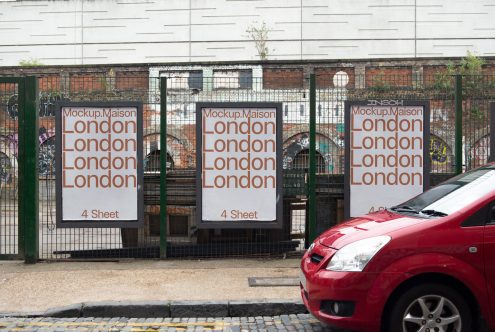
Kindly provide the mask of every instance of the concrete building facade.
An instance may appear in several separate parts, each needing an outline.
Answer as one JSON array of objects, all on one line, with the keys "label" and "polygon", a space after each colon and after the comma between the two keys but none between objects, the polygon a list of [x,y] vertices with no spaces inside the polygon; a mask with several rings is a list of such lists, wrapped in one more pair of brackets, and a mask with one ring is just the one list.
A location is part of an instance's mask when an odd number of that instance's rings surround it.
[{"label": "concrete building facade", "polygon": [[268,35],[257,39],[266,42],[268,60],[364,59],[387,58],[460,57],[470,51],[480,56],[494,56],[495,4],[492,0],[353,0],[161,0],[39,0],[0,0],[0,66],[14,66],[24,61],[35,61],[48,65],[190,62],[217,61],[248,61],[261,59],[255,42],[248,32],[254,28],[264,30]]}]

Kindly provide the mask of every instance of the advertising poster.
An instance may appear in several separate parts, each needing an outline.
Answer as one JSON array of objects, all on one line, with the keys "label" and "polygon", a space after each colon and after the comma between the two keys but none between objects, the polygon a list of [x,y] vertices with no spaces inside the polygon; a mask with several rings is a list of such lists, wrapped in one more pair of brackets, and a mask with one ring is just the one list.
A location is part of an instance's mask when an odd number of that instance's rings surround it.
[{"label": "advertising poster", "polygon": [[56,118],[57,148],[56,163],[57,179],[57,227],[140,227],[143,221],[143,195],[142,191],[143,179],[142,164],[143,160],[142,149],[142,105],[135,103],[62,103],[58,104]]},{"label": "advertising poster", "polygon": [[232,228],[241,227],[274,228],[281,227],[281,143],[281,104],[206,103],[197,105],[197,168],[197,185],[198,189],[197,204],[198,226],[206,228]]},{"label": "advertising poster", "polygon": [[429,122],[429,111],[427,103],[419,101],[385,100],[370,100],[365,102],[346,102],[345,124],[346,128],[345,144],[346,148],[345,159],[345,201],[346,207],[345,212],[346,218],[355,217],[372,212],[378,211],[401,203],[421,193],[427,188],[429,181],[429,158],[428,154]]}]

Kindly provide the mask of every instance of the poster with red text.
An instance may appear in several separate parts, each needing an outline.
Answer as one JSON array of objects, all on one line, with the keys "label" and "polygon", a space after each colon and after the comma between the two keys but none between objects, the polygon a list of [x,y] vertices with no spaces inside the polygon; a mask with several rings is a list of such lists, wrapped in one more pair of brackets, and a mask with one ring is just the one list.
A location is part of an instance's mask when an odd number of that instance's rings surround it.
[{"label": "poster with red text", "polygon": [[142,195],[142,138],[141,105],[132,103],[94,104],[64,103],[58,108],[57,121],[57,220],[59,227],[138,227],[142,221],[143,206]]},{"label": "poster with red text", "polygon": [[404,202],[423,192],[429,184],[429,158],[428,154],[429,120],[429,112],[427,103],[419,101],[385,100],[370,100],[365,102],[346,102],[345,173],[345,193],[346,217],[354,217],[384,209]]},{"label": "poster with red text", "polygon": [[265,105],[217,104],[210,105],[200,104],[197,108],[197,119],[199,126],[197,142],[198,187],[200,191],[198,197],[199,224],[204,227],[245,227],[249,225],[256,227],[279,227],[280,205],[281,171],[280,148],[280,108],[278,104]]}]

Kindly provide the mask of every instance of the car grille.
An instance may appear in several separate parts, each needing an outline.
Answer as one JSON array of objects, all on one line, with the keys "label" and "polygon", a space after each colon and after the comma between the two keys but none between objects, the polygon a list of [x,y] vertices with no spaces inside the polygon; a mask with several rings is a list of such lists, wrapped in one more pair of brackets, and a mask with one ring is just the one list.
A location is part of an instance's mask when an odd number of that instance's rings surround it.
[{"label": "car grille", "polygon": [[319,264],[323,259],[324,257],[320,255],[316,254],[312,254],[310,258],[311,262],[316,263],[314,264]]}]

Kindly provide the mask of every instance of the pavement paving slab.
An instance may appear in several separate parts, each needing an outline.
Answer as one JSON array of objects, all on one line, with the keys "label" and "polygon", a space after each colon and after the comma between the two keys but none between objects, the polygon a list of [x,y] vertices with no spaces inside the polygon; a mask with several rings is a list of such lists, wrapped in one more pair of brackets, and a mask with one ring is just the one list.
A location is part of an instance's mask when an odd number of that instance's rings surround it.
[{"label": "pavement paving slab", "polygon": [[156,301],[206,301],[219,303],[223,301],[251,301],[266,302],[272,300],[290,302],[300,302],[299,286],[249,287],[248,278],[298,278],[300,259],[290,259],[235,259],[213,260],[124,260],[117,262],[43,262],[33,265],[28,265],[18,261],[0,261],[0,313],[31,313],[35,315],[56,308],[65,307],[68,316],[82,304],[107,301],[151,302]]}]

